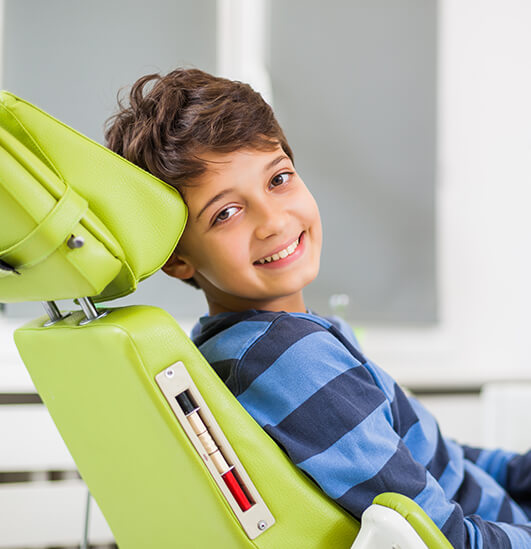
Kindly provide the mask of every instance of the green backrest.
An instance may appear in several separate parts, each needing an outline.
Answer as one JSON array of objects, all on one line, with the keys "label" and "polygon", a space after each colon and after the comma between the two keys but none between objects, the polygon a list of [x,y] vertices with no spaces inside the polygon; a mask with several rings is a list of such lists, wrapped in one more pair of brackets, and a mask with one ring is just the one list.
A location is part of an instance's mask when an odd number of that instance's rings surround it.
[{"label": "green backrest", "polygon": [[[79,327],[82,314],[76,313],[49,328],[42,328],[45,317],[35,320],[16,332],[16,344],[40,394],[73,456],[80,471],[107,520],[120,547],[126,549],[206,548],[235,549],[244,548],[281,549],[285,547],[307,549],[350,548],[359,527],[358,522],[325,496],[287,457],[240,405],[168,314],[159,308],[136,306],[117,309],[98,321]],[[190,443],[155,383],[155,375],[178,361],[184,363],[276,522],[253,541],[247,537],[201,459]]]}]

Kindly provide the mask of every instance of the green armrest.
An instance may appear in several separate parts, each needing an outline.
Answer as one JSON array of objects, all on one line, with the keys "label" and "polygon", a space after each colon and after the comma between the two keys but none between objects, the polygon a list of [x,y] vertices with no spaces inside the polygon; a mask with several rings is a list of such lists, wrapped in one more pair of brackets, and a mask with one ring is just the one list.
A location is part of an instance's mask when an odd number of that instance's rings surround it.
[{"label": "green armrest", "polygon": [[387,507],[396,511],[400,514],[410,523],[429,549],[452,549],[452,545],[431,519],[418,504],[409,498],[403,495],[395,493],[382,493],[375,498],[373,503]]}]

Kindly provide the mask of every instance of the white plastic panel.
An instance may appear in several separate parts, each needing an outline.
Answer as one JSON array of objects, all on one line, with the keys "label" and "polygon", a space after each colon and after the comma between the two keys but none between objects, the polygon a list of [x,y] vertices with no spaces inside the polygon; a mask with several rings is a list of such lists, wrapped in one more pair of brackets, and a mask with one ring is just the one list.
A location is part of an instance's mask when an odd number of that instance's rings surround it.
[{"label": "white plastic panel", "polygon": [[396,511],[380,505],[371,505],[362,515],[361,529],[351,549],[429,549],[406,519]]}]

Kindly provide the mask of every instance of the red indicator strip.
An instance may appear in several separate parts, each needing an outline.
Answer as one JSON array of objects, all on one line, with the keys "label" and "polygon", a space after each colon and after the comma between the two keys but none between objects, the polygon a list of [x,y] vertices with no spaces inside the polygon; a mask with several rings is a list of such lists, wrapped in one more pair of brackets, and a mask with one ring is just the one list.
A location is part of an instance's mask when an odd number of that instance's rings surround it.
[{"label": "red indicator strip", "polygon": [[232,471],[233,467],[229,466],[220,450],[213,439],[198,413],[199,407],[194,406],[186,391],[176,396],[176,399],[193,429],[204,449],[207,452],[226,485],[243,512],[250,509],[252,505],[242,489],[238,481]]},{"label": "red indicator strip", "polygon": [[242,510],[242,511],[246,511],[251,508],[251,504],[242,489],[231,470],[230,470],[225,473],[221,475],[225,483],[233,496]]}]

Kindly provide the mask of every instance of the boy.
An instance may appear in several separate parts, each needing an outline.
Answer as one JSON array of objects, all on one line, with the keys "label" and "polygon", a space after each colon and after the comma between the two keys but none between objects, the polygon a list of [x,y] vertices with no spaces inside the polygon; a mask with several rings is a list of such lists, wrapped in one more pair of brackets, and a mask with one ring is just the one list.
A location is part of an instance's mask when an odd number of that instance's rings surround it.
[{"label": "boy", "polygon": [[210,314],[202,318],[191,334],[196,345],[245,408],[301,469],[314,479],[328,495],[358,519],[377,494],[388,491],[403,493],[421,505],[456,548],[473,547],[519,548],[531,547],[531,453],[521,456],[499,450],[489,451],[464,447],[442,437],[434,418],[415,400],[408,397],[388,375],[363,356],[352,332],[344,323],[308,312],[301,292],[318,274],[321,245],[321,226],[318,207],[293,166],[293,154],[269,106],[248,85],[217,78],[197,70],[176,70],[165,76],[149,75],[142,78],[131,88],[130,103],[111,119],[106,136],[110,148],[179,189],[190,211],[185,232],[163,271],[204,291]]}]

